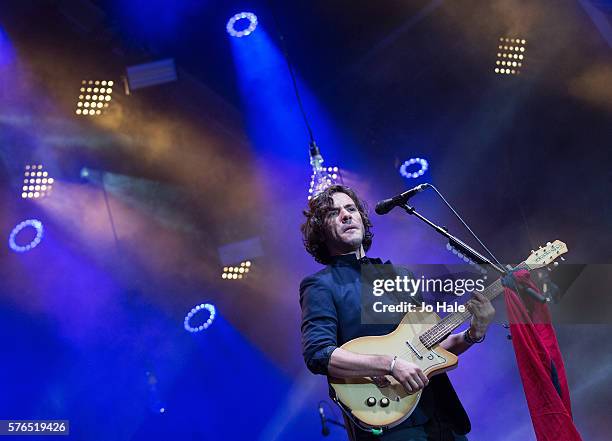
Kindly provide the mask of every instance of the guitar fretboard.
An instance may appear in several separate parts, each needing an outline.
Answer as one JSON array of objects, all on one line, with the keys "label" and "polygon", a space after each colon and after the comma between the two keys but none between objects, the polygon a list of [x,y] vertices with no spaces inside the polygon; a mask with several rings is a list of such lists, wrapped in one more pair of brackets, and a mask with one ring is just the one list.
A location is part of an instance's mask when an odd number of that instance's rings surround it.
[{"label": "guitar fretboard", "polygon": [[[441,341],[450,333],[464,322],[471,317],[471,313],[467,310],[463,312],[455,312],[447,315],[437,324],[419,336],[420,341],[425,347],[430,348]],[[503,292],[503,287],[500,278],[484,289],[481,294],[485,295],[490,301],[494,299]],[[524,262],[523,262],[514,268],[513,270],[528,269],[528,265]]]}]

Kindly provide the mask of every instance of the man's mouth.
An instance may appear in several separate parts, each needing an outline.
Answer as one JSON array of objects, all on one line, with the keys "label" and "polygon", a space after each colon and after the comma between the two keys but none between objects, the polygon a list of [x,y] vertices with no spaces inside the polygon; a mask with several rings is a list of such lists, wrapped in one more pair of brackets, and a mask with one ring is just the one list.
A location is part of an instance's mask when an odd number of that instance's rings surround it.
[{"label": "man's mouth", "polygon": [[358,230],[358,227],[354,226],[349,226],[347,227],[342,231],[345,232],[352,230]]}]

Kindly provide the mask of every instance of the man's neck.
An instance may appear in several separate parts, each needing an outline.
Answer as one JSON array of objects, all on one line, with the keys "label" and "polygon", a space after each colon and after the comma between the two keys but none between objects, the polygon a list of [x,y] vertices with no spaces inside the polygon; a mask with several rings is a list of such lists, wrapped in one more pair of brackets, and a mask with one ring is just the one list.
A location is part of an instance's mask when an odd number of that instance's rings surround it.
[{"label": "man's neck", "polygon": [[365,257],[365,251],[362,245],[360,248],[356,250],[346,253],[335,253],[331,255],[333,256],[337,256],[354,254],[358,260],[364,257]]}]

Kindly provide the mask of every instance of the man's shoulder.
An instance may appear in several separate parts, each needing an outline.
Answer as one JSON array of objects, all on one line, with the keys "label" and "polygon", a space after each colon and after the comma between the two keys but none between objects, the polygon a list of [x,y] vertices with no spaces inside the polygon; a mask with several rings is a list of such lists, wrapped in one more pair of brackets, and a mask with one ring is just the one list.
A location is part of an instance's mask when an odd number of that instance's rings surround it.
[{"label": "man's shoulder", "polygon": [[318,271],[303,278],[300,284],[300,291],[302,291],[305,287],[316,284],[325,284],[331,281],[331,270],[330,266],[326,266]]}]

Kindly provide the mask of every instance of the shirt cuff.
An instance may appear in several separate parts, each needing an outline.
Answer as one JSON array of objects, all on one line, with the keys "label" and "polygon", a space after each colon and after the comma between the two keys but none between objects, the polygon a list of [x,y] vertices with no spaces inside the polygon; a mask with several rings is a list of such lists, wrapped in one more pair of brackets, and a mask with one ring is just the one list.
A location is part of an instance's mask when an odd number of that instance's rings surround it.
[{"label": "shirt cuff", "polygon": [[338,347],[334,345],[330,345],[314,353],[309,362],[308,365],[309,370],[315,374],[328,375],[328,367],[330,359],[332,352]]}]

